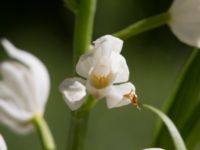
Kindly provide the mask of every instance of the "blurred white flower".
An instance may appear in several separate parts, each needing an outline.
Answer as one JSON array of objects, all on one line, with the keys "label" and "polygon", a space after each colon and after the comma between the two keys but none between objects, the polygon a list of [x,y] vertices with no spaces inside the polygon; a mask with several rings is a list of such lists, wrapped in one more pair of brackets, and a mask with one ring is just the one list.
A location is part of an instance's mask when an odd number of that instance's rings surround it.
[{"label": "blurred white flower", "polygon": [[4,139],[0,133],[0,150],[7,150],[7,147],[5,142]]},{"label": "blurred white flower", "polygon": [[133,84],[129,82],[127,82],[129,78],[129,70],[125,59],[120,53],[123,45],[123,41],[117,38],[110,35],[106,35],[101,37],[95,41],[92,50],[87,53],[82,55],[79,60],[76,66],[76,72],[85,79],[79,78],[71,78],[64,80],[60,86],[60,90],[63,94],[65,100],[71,110],[75,110],[81,107],[84,102],[84,98],[87,94],[87,92],[92,95],[97,99],[100,99],[106,96],[108,108],[119,107],[128,104],[132,102],[136,102],[137,98],[135,92],[135,88]]},{"label": "blurred white flower", "polygon": [[171,7],[169,11],[171,16],[171,21],[170,19],[169,25],[176,36],[183,42],[192,46],[194,46],[200,48],[200,16],[199,18],[200,10],[200,0],[174,0]]},{"label": "blurred white flower", "polygon": [[5,49],[8,55],[15,60],[9,61],[5,61],[0,64],[0,75],[2,76],[2,80],[0,82],[0,122],[18,133],[26,133],[32,129],[31,119],[37,114],[43,115],[45,107],[49,93],[50,83],[49,79],[49,75],[46,68],[42,62],[36,57],[29,53],[22,50],[18,49],[7,40],[3,39],[1,43]]}]

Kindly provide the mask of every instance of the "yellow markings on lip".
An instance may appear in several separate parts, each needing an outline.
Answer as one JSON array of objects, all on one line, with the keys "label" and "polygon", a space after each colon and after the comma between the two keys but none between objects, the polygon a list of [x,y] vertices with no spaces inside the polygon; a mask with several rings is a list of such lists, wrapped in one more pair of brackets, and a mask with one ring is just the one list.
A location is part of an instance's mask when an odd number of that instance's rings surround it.
[{"label": "yellow markings on lip", "polygon": [[95,74],[92,74],[90,78],[92,84],[95,88],[100,89],[107,87],[111,82],[112,78],[112,74],[110,73],[104,76],[99,75]]},{"label": "yellow markings on lip", "polygon": [[100,64],[100,67],[106,67],[106,65],[104,64]]}]

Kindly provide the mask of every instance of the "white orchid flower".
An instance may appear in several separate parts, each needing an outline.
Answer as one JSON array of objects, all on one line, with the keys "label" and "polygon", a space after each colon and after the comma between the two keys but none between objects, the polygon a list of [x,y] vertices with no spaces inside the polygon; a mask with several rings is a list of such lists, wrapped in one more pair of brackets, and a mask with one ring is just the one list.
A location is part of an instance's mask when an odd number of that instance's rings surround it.
[{"label": "white orchid flower", "polygon": [[192,46],[194,46],[200,48],[200,16],[199,18],[200,10],[200,0],[174,0],[170,9],[169,12],[171,16],[171,21],[170,19],[169,25],[176,36],[183,42]]},{"label": "white orchid flower", "polygon": [[0,63],[0,75],[2,76],[2,80],[0,82],[0,122],[18,133],[26,133],[32,129],[32,125],[30,122],[34,115],[38,114],[43,115],[45,107],[49,93],[50,83],[49,79],[49,75],[46,68],[42,62],[36,57],[29,53],[22,50],[18,49],[7,40],[3,39],[1,43],[5,49],[8,55],[15,60],[7,61]]},{"label": "white orchid flower", "polygon": [[108,108],[118,107],[129,104],[133,101],[135,102],[137,98],[135,92],[135,88],[133,84],[129,82],[127,82],[129,78],[129,70],[125,59],[120,53],[123,45],[123,41],[117,38],[110,35],[106,35],[101,37],[95,41],[92,50],[87,53],[82,55],[79,60],[76,66],[76,72],[83,78],[69,78],[63,81],[60,86],[60,90],[62,93],[66,102],[71,110],[75,110],[81,107],[85,99],[84,99],[87,94],[88,93],[92,95],[97,99],[100,99],[106,96]]},{"label": "white orchid flower", "polygon": [[0,150],[7,150],[7,148],[6,144],[2,135],[0,133]]}]

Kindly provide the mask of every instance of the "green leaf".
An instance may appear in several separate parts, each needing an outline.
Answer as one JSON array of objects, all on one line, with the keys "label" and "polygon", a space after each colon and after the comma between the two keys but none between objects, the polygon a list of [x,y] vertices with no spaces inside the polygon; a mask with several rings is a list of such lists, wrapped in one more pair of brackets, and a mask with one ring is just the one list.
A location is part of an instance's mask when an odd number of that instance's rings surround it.
[{"label": "green leaf", "polygon": [[[182,134],[185,141],[188,141],[188,138],[194,136],[192,135],[197,133],[196,132],[200,130],[200,128],[197,129],[196,125],[198,122],[200,118],[199,111],[200,111],[199,106],[200,81],[200,52],[198,49],[194,49],[191,54],[189,58],[183,67],[183,71],[180,75],[177,82],[174,90],[173,93],[169,99],[168,100],[165,109],[166,114],[171,118],[176,125],[179,130]],[[156,146],[163,146],[168,149],[172,149],[171,148],[172,143],[167,143],[166,145],[166,140],[169,136],[167,132],[165,132],[166,127],[165,129],[164,124],[160,122],[157,129],[156,130],[156,134],[153,145]],[[192,144],[188,144],[188,142],[186,142],[188,148],[190,149],[196,145],[199,140],[200,136],[199,134],[197,138],[193,140]]]},{"label": "green leaf", "polygon": [[194,146],[195,148],[197,142],[199,142],[199,138],[200,122],[199,116],[200,112],[200,102],[198,102],[198,104],[196,106],[186,119],[186,120],[183,127],[181,128],[181,132],[184,137],[186,137],[185,140],[187,145],[190,149],[194,149]]},{"label": "green leaf", "polygon": [[181,136],[178,131],[176,127],[173,123],[164,113],[157,109],[149,105],[146,105],[145,103],[144,107],[150,110],[156,114],[160,117],[167,127],[170,134],[174,143],[176,150],[186,150],[186,147]]}]

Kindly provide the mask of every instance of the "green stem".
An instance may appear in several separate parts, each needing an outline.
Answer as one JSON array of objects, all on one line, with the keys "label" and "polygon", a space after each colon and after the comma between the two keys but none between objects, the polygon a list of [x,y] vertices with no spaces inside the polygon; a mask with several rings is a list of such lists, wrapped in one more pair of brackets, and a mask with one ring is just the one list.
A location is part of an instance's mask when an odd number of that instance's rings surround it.
[{"label": "green stem", "polygon": [[[74,69],[78,58],[84,53],[89,50],[92,38],[93,26],[94,19],[96,7],[96,0],[80,0],[77,11],[76,12],[74,38],[74,44],[73,42],[74,50],[73,48],[74,55],[73,53]],[[94,103],[94,100],[90,97],[89,97],[83,107],[76,111],[71,112],[71,118],[70,123],[69,134],[67,144],[67,150],[80,150],[84,148],[84,144],[86,135],[88,119],[89,119],[89,114],[90,110]]]},{"label": "green stem", "polygon": [[156,28],[165,24],[169,22],[170,18],[170,16],[169,12],[166,12],[164,13],[141,20],[131,25],[120,31],[113,34],[115,36],[125,40],[126,39],[131,38],[129,37],[134,36],[143,32]]},{"label": "green stem", "polygon": [[84,149],[85,138],[87,130],[87,121],[88,123],[90,109],[93,107],[96,102],[92,97],[89,97],[85,104],[79,110],[71,112],[70,128],[69,133],[68,141],[67,150],[79,150]]},{"label": "green stem", "polygon": [[74,64],[76,63],[78,58],[89,49],[91,42],[92,38],[93,26],[94,17],[96,8],[96,0],[80,0],[80,1],[76,15],[75,25],[74,38],[74,44],[73,42],[74,50],[74,56],[73,61],[74,59]]},{"label": "green stem", "polygon": [[43,147],[44,150],[56,150],[56,148],[54,140],[50,130],[48,126],[48,125],[44,119],[41,115],[36,115],[32,120],[35,125],[40,136],[40,137]]},{"label": "green stem", "polygon": [[77,12],[78,2],[75,0],[64,0],[65,3],[68,9],[71,10],[75,15]]}]

